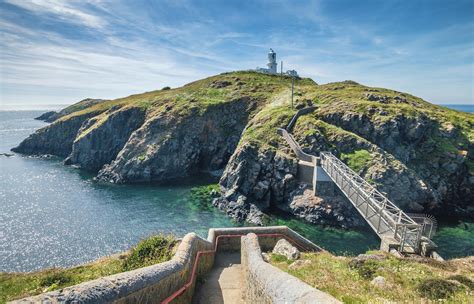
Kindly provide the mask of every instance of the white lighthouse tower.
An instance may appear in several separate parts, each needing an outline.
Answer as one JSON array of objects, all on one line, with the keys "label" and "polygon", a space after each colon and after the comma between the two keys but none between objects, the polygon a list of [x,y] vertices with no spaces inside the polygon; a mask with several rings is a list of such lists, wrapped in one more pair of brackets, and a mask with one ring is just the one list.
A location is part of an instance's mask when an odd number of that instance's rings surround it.
[{"label": "white lighthouse tower", "polygon": [[[268,53],[268,59],[267,68],[263,68],[257,67],[254,71],[267,74],[277,74],[277,69],[276,54],[272,48]],[[281,73],[282,77],[284,75],[294,77],[298,77],[298,73],[294,70],[287,70],[284,74],[283,71],[283,62],[282,60],[281,67]]]},{"label": "white lighthouse tower", "polygon": [[277,73],[277,69],[276,54],[273,50],[274,49],[270,49],[269,53],[268,54],[268,61],[267,65],[268,69],[268,72],[272,74],[276,74]]}]

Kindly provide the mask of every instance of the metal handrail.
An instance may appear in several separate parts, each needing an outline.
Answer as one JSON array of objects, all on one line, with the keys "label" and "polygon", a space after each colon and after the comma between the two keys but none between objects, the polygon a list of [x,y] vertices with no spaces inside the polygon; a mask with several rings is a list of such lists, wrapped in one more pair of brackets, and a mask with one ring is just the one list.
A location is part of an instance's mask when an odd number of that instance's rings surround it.
[{"label": "metal handrail", "polygon": [[[195,258],[192,271],[190,276],[187,282],[183,286],[160,303],[163,304],[168,304],[186,292],[193,284],[197,275],[197,269],[200,258],[204,255],[208,255],[215,254],[217,251],[219,242],[221,238],[235,238],[243,236],[247,234],[233,234],[229,235],[220,235],[216,237],[214,249],[208,250],[198,251]],[[298,247],[304,251],[314,251],[307,248],[298,242],[294,239],[287,235],[279,233],[269,234],[263,234],[255,233],[259,237],[282,237],[289,241],[294,245]]]},{"label": "metal handrail", "polygon": [[[382,194],[373,186],[363,179],[340,160],[329,152],[320,152],[321,165],[335,183],[342,189],[343,185],[334,176],[334,170],[342,177],[343,181],[349,184],[351,188],[364,198],[364,203],[366,203],[368,208],[370,207],[374,213],[372,216],[379,216],[379,226],[382,219],[387,225],[387,226],[393,233],[395,239],[404,242],[404,240],[407,229],[412,233],[418,235],[418,231],[422,227]],[[366,217],[366,219],[378,235],[379,233],[378,228],[373,227]],[[398,228],[406,227],[402,229]]]},{"label": "metal handrail", "polygon": [[[390,231],[395,239],[400,242],[400,247],[402,251],[405,244],[413,244],[413,247],[416,251],[420,243],[427,223],[419,224],[375,188],[356,173],[340,160],[329,152],[320,152],[320,156],[318,157],[303,152],[300,146],[289,132],[296,123],[298,117],[307,112],[303,109],[295,114],[287,128],[277,130],[280,135],[284,137],[299,159],[304,161],[311,162],[316,166],[320,165],[334,182],[355,206],[358,211],[375,231],[381,237]],[[363,200],[358,205],[358,199],[354,203],[351,197],[354,193]],[[375,216],[379,217],[376,225],[370,219]],[[433,226],[427,233],[428,237],[432,235]],[[365,215],[360,206],[366,204]],[[384,231],[380,231],[382,222],[384,223],[382,227],[386,227]],[[415,235],[415,242],[410,242]],[[369,215],[369,209],[374,214]],[[346,189],[347,184],[350,189]],[[431,222],[431,226],[435,225]]]}]

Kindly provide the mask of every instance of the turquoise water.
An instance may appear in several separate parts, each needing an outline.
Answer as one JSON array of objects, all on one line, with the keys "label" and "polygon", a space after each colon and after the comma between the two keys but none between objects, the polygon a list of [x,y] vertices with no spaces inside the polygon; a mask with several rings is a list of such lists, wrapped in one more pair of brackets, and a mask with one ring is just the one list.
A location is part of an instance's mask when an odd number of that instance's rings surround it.
[{"label": "turquoise water", "polygon": [[[92,177],[79,170],[63,166],[59,158],[43,159],[15,155],[11,157],[0,156],[0,271],[29,271],[50,267],[62,267],[75,265],[96,259],[100,257],[125,250],[142,238],[155,233],[172,233],[179,237],[192,230],[205,237],[209,228],[237,225],[216,209],[207,207],[190,198],[191,188],[215,182],[207,178],[196,178],[184,181],[179,185],[111,185],[92,182]],[[379,240],[369,229],[349,231],[319,227],[280,215],[274,217],[272,224],[288,225],[326,249],[338,254],[355,254],[379,247]],[[0,153],[7,152],[36,129],[47,124],[32,119],[44,111],[0,111]],[[454,256],[473,255],[474,225],[468,224],[467,229],[453,225],[441,229],[440,252]]]}]

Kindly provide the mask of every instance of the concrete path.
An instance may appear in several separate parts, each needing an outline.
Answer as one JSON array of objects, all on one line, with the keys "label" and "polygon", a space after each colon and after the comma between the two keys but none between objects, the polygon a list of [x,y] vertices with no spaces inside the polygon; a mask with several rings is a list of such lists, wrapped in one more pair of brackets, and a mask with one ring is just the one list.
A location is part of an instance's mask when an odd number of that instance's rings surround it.
[{"label": "concrete path", "polygon": [[210,273],[204,277],[204,282],[197,285],[193,302],[195,304],[243,304],[242,283],[242,271],[240,259],[240,252],[236,253],[221,252],[217,254],[214,266]]}]

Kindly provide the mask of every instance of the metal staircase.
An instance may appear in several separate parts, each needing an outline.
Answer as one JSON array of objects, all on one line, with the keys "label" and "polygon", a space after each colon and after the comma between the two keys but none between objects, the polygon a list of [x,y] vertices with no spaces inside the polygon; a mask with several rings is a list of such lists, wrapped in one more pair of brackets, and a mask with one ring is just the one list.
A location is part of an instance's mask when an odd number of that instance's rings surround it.
[{"label": "metal staircase", "polygon": [[[285,139],[297,156],[300,161],[311,163],[316,167],[320,164],[321,167],[344,194],[379,237],[384,241],[396,247],[398,251],[408,253],[425,254],[426,248],[434,248],[437,246],[429,239],[433,236],[436,225],[436,221],[431,217],[423,216],[416,216],[412,218],[394,204],[374,187],[366,181],[335,156],[329,152],[321,152],[319,157],[305,153],[290,133],[284,129],[278,129],[278,133]],[[303,114],[297,113],[290,123],[289,127],[294,125],[298,116]]]}]

